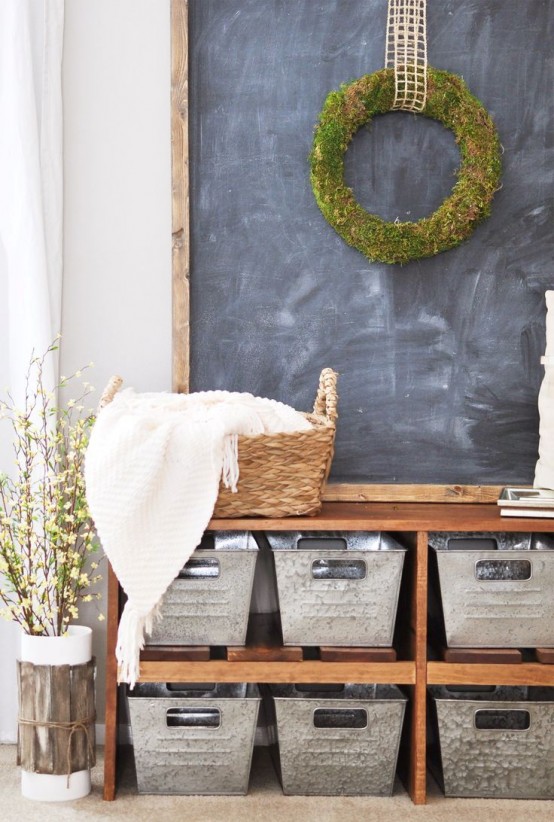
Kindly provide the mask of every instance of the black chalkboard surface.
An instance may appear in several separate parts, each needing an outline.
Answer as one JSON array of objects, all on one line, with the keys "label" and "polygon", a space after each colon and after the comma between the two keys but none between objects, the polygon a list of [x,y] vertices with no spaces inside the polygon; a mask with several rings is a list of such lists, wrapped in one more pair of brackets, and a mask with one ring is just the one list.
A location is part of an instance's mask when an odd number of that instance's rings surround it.
[{"label": "black chalkboard surface", "polygon": [[[544,290],[554,287],[552,38],[554,3],[549,0],[427,0],[429,64],[461,75],[495,120],[504,149],[503,186],[494,199],[492,216],[460,248],[400,267],[370,262],[341,240],[320,214],[311,191],[308,160],[314,127],[326,94],[344,83],[384,66],[387,0],[189,0],[191,231],[191,387],[252,391],[308,410],[313,400],[320,370],[328,365],[340,372],[340,416],[332,480],[372,483],[517,484],[532,481],[538,441],[537,395],[543,372],[538,360],[544,349]],[[346,175],[362,205],[387,219],[417,219],[435,210],[452,188],[459,155],[452,135],[438,123],[405,112],[384,115],[356,136],[346,155]]]}]

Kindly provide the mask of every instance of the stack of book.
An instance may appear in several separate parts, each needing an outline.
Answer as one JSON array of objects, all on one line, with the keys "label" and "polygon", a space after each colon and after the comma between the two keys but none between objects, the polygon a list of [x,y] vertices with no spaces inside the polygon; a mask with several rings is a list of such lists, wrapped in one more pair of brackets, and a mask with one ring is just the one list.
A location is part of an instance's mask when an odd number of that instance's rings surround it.
[{"label": "stack of book", "polygon": [[521,488],[507,487],[503,491],[498,501],[501,511],[501,515],[515,517],[554,518],[554,490],[537,488]]}]

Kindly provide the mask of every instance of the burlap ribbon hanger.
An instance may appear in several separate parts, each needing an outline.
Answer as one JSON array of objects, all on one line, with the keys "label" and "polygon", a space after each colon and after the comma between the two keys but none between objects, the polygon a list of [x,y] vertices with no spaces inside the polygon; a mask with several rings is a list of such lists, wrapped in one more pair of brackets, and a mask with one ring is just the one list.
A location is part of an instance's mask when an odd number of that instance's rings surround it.
[{"label": "burlap ribbon hanger", "polygon": [[385,60],[386,68],[394,68],[395,82],[395,96],[393,109],[420,112],[425,108],[427,92],[427,53],[426,30],[426,0],[388,0],[387,38]]}]

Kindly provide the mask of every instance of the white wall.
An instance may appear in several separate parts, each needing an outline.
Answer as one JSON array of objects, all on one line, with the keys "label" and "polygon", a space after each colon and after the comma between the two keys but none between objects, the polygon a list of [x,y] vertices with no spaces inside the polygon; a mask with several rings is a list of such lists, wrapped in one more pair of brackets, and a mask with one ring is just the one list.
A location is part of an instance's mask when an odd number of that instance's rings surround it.
[{"label": "white wall", "polygon": [[[89,379],[100,393],[110,374],[118,373],[139,390],[159,390],[171,388],[171,242],[170,99],[170,33],[169,0],[66,0],[64,48],[64,152],[65,196],[64,283],[61,374],[67,374],[92,360],[96,364]],[[15,686],[13,670],[15,647],[13,625],[0,625],[0,656],[2,663],[2,696],[0,700],[0,742],[15,739]],[[104,689],[105,623],[98,622],[95,610],[89,610],[83,620],[95,628],[94,651],[98,659],[97,702],[99,721],[103,721]]]},{"label": "white wall", "polygon": [[[0,700],[0,743],[14,740],[16,733],[15,708],[17,700],[15,659],[18,640],[18,630],[16,625],[0,620],[0,682],[2,693]],[[2,336],[2,345],[0,345],[0,394],[7,387],[9,371],[8,350],[6,342],[7,316],[7,282],[6,267],[3,263],[3,248],[0,242],[0,328]],[[5,427],[0,434],[0,471],[5,471],[11,460],[11,446]]]},{"label": "white wall", "polygon": [[[169,0],[66,0],[64,51],[64,125],[65,219],[62,369],[63,375],[92,360],[96,364],[90,380],[100,392],[111,374],[118,373],[139,390],[163,390],[171,387],[171,178],[170,155],[170,35]],[[95,651],[99,665],[97,709],[103,714],[104,692],[105,623],[99,623],[93,610],[87,621],[95,627]]]}]

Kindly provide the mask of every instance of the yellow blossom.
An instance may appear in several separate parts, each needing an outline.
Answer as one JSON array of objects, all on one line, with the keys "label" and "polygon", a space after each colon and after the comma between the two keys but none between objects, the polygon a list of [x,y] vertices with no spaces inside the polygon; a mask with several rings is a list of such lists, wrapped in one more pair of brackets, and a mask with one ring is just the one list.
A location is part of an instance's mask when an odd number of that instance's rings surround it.
[{"label": "yellow blossom", "polygon": [[[96,547],[85,494],[83,471],[85,453],[94,416],[91,410],[84,419],[82,400],[72,400],[57,408],[55,393],[45,391],[42,380],[45,357],[57,349],[53,343],[44,356],[32,357],[27,376],[28,395],[23,408],[16,408],[11,400],[0,403],[0,413],[9,420],[12,426],[16,451],[13,479],[4,474],[0,475],[3,498],[0,510],[0,604],[4,605],[1,615],[18,621],[28,633],[41,634],[51,632],[55,621],[60,632],[66,631],[70,620],[77,617],[79,600],[91,601],[96,595],[83,593],[92,583],[85,565],[88,553]],[[72,378],[62,377],[60,383],[67,384]],[[72,376],[82,376],[82,369]]]}]

